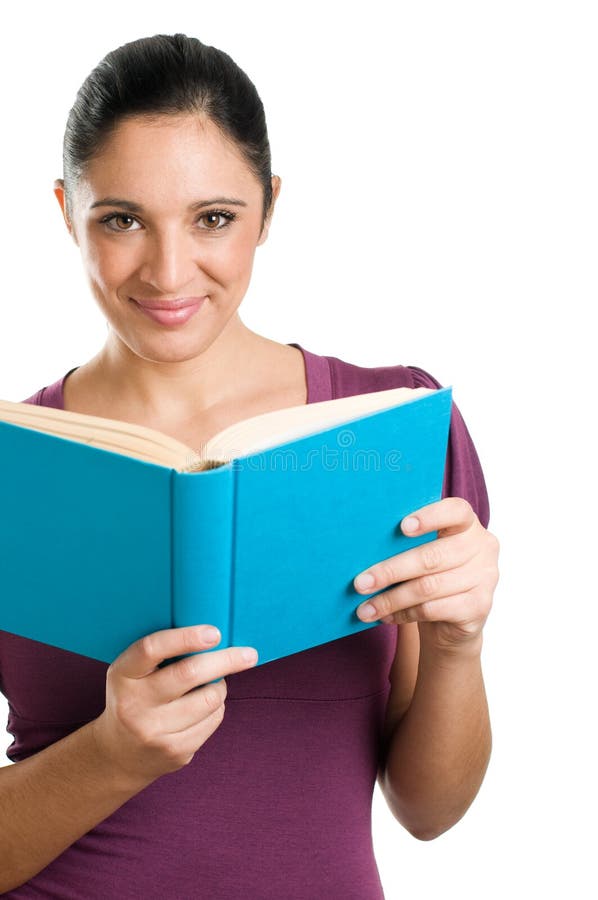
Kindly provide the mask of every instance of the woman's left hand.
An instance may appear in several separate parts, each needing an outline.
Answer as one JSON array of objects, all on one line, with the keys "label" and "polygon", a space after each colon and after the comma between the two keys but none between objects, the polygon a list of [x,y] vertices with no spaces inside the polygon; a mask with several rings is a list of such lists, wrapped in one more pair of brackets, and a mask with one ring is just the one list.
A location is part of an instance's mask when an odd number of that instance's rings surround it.
[{"label": "woman's left hand", "polygon": [[[498,565],[499,542],[493,534],[483,527],[468,501],[461,498],[448,497],[419,509],[401,521],[403,534],[413,537],[437,530],[437,538],[377,563],[364,571],[375,577],[371,584],[361,584],[359,575],[354,580],[355,589],[363,593],[381,592],[358,608],[357,613],[363,621],[372,622],[378,619],[386,623],[400,624],[417,621],[421,637],[438,649],[455,649],[479,643],[483,627],[492,605],[493,593],[499,578]],[[361,610],[369,604],[374,607],[374,612],[366,617]]]}]

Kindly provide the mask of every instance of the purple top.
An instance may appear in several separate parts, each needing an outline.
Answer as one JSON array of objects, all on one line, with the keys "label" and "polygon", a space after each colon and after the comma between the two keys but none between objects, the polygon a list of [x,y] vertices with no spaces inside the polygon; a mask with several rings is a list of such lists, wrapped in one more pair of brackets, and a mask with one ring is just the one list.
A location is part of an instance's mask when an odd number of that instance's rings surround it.
[{"label": "purple top", "polygon": [[[120,900],[207,897],[213,900],[232,900],[237,897],[296,900],[318,897],[348,900],[381,900],[384,896],[373,851],[371,828],[371,805],[381,747],[381,735],[389,689],[389,672],[396,648],[397,626],[381,625],[227,677],[227,706],[223,722],[184,768],[157,779],[77,841],[26,884],[2,895],[13,898],[58,897],[64,900],[116,897]],[[6,755],[17,762],[56,742],[102,713],[105,703],[106,663],[0,631],[0,688],[10,704],[7,730],[15,737]],[[315,355],[296,344],[306,360],[307,403],[401,386],[441,387],[425,370],[412,366],[360,367],[334,357]],[[459,411],[453,403],[443,495],[468,498],[485,528],[489,520],[488,498],[478,456]],[[23,401],[59,409],[63,408],[63,387],[67,375]]]}]

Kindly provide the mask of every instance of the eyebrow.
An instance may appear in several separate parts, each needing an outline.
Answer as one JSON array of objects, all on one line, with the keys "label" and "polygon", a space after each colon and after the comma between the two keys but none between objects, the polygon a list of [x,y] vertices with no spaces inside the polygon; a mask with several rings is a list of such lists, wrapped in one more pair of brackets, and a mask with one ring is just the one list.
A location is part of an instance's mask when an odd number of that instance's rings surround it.
[{"label": "eyebrow", "polygon": [[[103,206],[117,206],[130,212],[143,213],[144,209],[141,205],[131,201],[115,198],[104,198],[91,204],[90,209],[92,209]],[[188,206],[188,210],[191,211],[216,204],[234,205],[246,207],[247,203],[239,199],[222,197],[218,197],[210,200],[202,200],[194,202]]]}]

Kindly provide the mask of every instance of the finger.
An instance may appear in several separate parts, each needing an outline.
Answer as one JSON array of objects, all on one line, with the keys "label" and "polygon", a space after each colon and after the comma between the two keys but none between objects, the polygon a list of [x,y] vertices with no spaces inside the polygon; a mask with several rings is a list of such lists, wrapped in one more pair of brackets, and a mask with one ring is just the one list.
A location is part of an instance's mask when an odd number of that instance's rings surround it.
[{"label": "finger", "polygon": [[452,600],[456,595],[462,595],[475,587],[475,574],[470,566],[463,566],[447,571],[428,574],[419,578],[412,579],[382,592],[358,607],[357,614],[363,621],[372,621],[385,618],[407,608],[444,599]]},{"label": "finger", "polygon": [[401,520],[401,529],[407,536],[415,536],[433,531],[442,531],[444,535],[454,534],[467,529],[476,521],[477,517],[470,503],[462,497],[449,497],[423,507],[411,513]]},{"label": "finger", "polygon": [[254,648],[234,646],[220,650],[193,654],[152,673],[150,677],[150,682],[153,700],[158,704],[174,701],[195,688],[201,687],[226,675],[245,670],[254,666],[257,660],[257,652]]},{"label": "finger", "polygon": [[397,625],[415,622],[445,622],[450,627],[463,629],[464,634],[470,630],[479,630],[478,620],[480,615],[478,601],[473,592],[465,593],[429,601],[399,610],[384,619],[385,624],[393,624]]},{"label": "finger", "polygon": [[110,666],[113,673],[132,678],[142,678],[154,671],[159,664],[165,660],[188,653],[193,653],[213,647],[220,639],[220,634],[216,628],[216,637],[210,637],[210,625],[194,625],[156,631],[144,636],[125,649]]},{"label": "finger", "polygon": [[[354,579],[355,589],[363,593],[373,593],[393,585],[430,573],[442,571],[463,565],[472,559],[477,551],[466,532],[461,533],[429,541],[386,559],[368,568]],[[369,580],[363,579],[364,575],[372,576]]]},{"label": "finger", "polygon": [[196,688],[166,704],[160,707],[161,719],[162,726],[165,732],[172,733],[183,731],[194,726],[214,713],[224,704],[227,694],[227,686],[225,678],[221,678],[219,681]]},{"label": "finger", "polygon": [[210,736],[215,732],[222,722],[225,714],[225,709],[222,704],[209,716],[178,732],[171,732],[168,742],[173,749],[174,759],[178,762],[178,766],[188,764],[196,753]]}]

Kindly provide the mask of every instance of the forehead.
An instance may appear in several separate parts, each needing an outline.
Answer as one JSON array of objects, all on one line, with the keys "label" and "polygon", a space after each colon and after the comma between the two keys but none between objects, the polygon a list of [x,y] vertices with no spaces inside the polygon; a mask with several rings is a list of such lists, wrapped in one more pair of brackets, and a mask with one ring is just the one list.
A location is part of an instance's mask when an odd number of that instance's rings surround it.
[{"label": "forehead", "polygon": [[99,151],[87,164],[80,185],[80,198],[91,203],[100,196],[111,195],[138,201],[138,203],[183,200],[188,201],[191,194],[198,200],[203,193],[233,196],[241,192],[250,199],[253,194],[259,197],[261,186],[239,149],[212,121],[204,116],[187,114],[183,116],[165,116],[149,118],[133,117],[121,121]]}]

